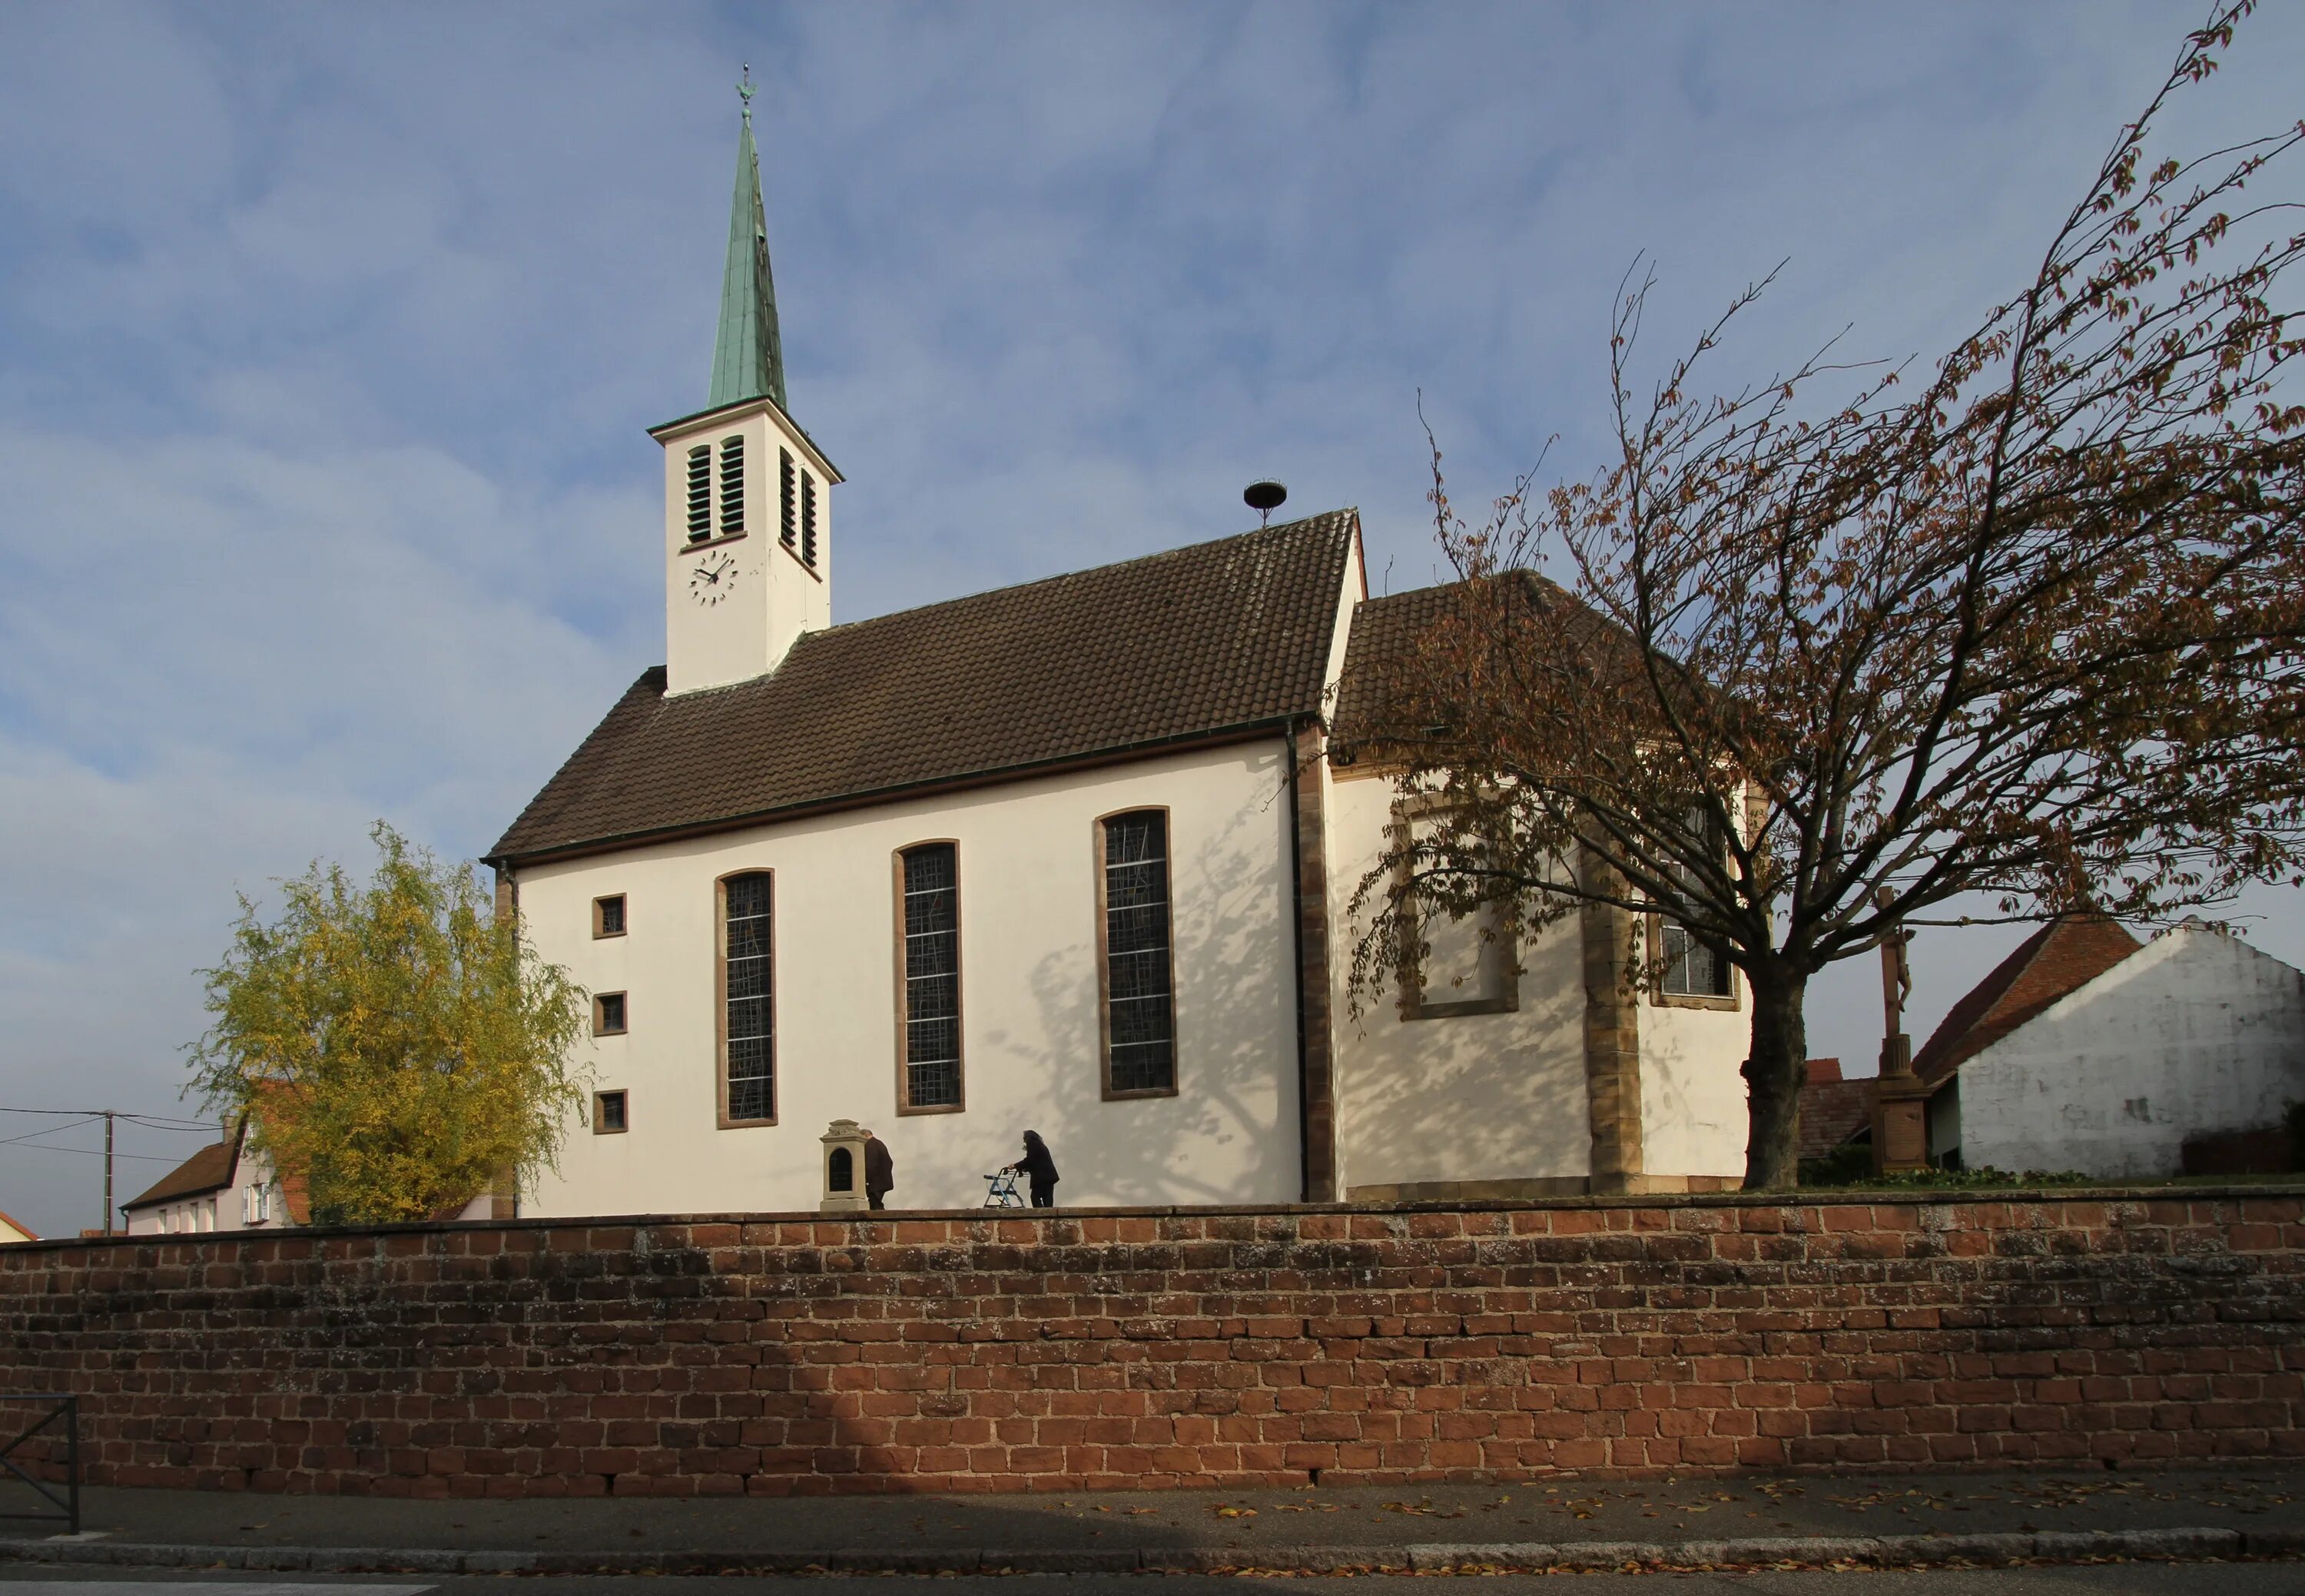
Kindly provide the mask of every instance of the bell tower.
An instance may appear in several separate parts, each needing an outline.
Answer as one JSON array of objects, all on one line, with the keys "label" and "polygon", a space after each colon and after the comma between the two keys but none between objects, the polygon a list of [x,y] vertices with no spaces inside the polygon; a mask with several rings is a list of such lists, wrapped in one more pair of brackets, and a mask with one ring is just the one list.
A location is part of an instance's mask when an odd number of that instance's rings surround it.
[{"label": "bell tower", "polygon": [[665,449],[665,523],[668,693],[678,694],[750,680],[773,670],[802,633],[830,626],[830,488],[844,479],[789,414],[750,101],[755,90],[747,69],[738,90],[743,105],[736,185],[707,408],[650,430]]}]

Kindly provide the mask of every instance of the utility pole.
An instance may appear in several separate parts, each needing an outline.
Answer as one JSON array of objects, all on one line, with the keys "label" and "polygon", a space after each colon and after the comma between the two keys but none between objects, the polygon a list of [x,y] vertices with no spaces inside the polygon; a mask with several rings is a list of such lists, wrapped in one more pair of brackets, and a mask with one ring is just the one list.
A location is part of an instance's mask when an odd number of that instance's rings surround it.
[{"label": "utility pole", "polygon": [[101,1111],[105,1122],[104,1209],[103,1233],[107,1238],[114,1234],[114,1157],[115,1111]]}]

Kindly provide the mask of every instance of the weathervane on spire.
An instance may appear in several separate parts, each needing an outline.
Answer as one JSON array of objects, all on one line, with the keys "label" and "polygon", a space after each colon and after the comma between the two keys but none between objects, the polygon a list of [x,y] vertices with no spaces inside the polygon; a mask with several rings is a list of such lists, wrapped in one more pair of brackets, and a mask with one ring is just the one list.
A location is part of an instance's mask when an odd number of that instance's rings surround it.
[{"label": "weathervane on spire", "polygon": [[737,91],[743,103],[743,118],[749,124],[751,109],[750,103],[757,89],[750,78],[749,62],[744,64],[744,78],[737,86]]}]

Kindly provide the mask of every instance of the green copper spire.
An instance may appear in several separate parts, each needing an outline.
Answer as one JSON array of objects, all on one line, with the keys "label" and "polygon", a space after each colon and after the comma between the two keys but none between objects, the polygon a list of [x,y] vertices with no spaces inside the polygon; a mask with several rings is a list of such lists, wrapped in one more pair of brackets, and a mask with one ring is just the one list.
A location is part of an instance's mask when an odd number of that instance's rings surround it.
[{"label": "green copper spire", "polygon": [[755,90],[747,67],[738,90],[744,108],[730,230],[708,409],[767,396],[781,409],[788,409],[773,286],[767,245],[758,157],[750,115],[750,101]]}]

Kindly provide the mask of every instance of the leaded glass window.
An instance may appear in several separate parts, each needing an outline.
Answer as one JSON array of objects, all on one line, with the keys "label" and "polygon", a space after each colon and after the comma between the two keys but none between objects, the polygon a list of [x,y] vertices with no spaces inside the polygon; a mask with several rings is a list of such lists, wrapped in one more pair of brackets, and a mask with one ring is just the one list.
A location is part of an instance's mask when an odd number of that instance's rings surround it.
[{"label": "leaded glass window", "polygon": [[1103,821],[1107,1088],[1111,1093],[1173,1092],[1176,1085],[1167,815],[1157,809],[1114,816]]},{"label": "leaded glass window", "polygon": [[772,878],[767,872],[728,877],[723,883],[725,915],[723,980],[726,1011],[726,1116],[730,1122],[768,1120],[775,1115],[772,981]]},{"label": "leaded glass window", "polygon": [[1730,964],[1716,947],[1680,926],[1667,924],[1661,928],[1662,975],[1659,987],[1665,994],[1722,997],[1733,995]]},{"label": "leaded glass window", "polygon": [[956,846],[934,842],[906,850],[903,856],[906,1102],[912,1108],[958,1106],[961,1103],[959,954]]},{"label": "leaded glass window", "polygon": [[[1665,995],[1717,998],[1734,996],[1731,965],[1718,946],[1682,926],[1661,918],[1658,923],[1658,952],[1661,956],[1660,993]],[[1714,816],[1702,807],[1692,809],[1688,820],[1690,834],[1708,841],[1716,857],[1725,851],[1726,842]],[[1673,876],[1692,890],[1697,884],[1697,872],[1685,866],[1671,866]]]}]

